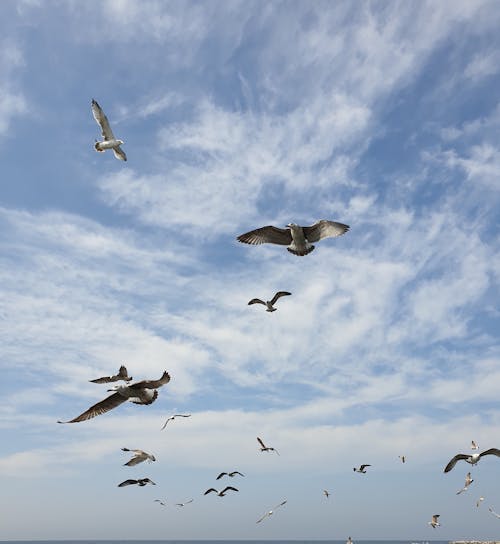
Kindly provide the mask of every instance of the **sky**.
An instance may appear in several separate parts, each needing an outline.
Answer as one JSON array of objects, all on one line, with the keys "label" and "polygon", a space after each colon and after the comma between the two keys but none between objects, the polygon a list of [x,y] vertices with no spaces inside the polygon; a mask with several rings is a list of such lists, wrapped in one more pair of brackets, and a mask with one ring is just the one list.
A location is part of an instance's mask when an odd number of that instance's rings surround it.
[{"label": "sky", "polygon": [[[500,100],[500,3],[486,0],[414,1],[200,1],[106,0],[100,2],[9,0],[0,3],[0,389],[3,400],[0,407],[0,539],[347,539],[492,539],[500,535],[500,522],[487,508],[500,512],[500,459],[488,455],[474,468],[462,461],[444,475],[445,463],[476,440],[480,451],[500,446],[499,252]],[[90,421],[58,426],[107,396],[106,387],[88,380],[115,373],[123,363],[135,380],[158,379],[166,369],[172,378],[150,407],[127,403]],[[320,241],[310,256],[296,257],[277,245],[252,246],[239,243],[236,236],[261,226],[310,225],[322,218],[349,224],[346,235]],[[126,163],[93,149],[100,132],[89,108],[94,97],[102,106],[129,159]],[[157,462],[128,467],[122,446],[154,453]],[[246,303],[253,297],[269,300],[278,289],[293,293],[279,300],[274,314]],[[150,477],[157,486],[117,488],[123,479]],[[224,497],[203,496],[205,489],[229,485],[240,490]],[[259,525],[255,520],[285,499],[288,503]],[[177,412],[191,414],[161,429],[167,417]],[[218,472],[234,470],[246,476],[216,480]],[[281,454],[259,452],[257,436]],[[469,470],[474,480],[467,492],[457,495]],[[441,528],[428,526],[432,514],[440,514]],[[362,463],[372,464],[365,475],[352,471]],[[174,504],[193,498],[183,509]]]}]

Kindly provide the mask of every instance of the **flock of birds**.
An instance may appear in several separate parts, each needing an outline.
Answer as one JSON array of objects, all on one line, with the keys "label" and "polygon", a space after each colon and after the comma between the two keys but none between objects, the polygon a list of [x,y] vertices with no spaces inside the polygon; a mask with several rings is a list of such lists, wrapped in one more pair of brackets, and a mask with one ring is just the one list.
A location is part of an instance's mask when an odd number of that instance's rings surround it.
[{"label": "flock of birds", "polygon": [[[268,243],[286,246],[289,252],[298,256],[306,256],[315,249],[314,243],[329,237],[339,237],[349,230],[349,225],[329,220],[320,220],[310,226],[300,226],[290,222],[286,228],[266,226],[249,231],[237,237],[240,242],[253,245]],[[126,385],[116,385],[107,391],[112,392],[110,396],[92,406],[76,417],[67,421],[58,421],[58,423],[75,423],[88,420],[112,410],[128,400],[135,404],[150,405],[158,398],[158,389],[170,382],[171,377],[166,370],[158,380],[144,380],[132,383],[133,378],[129,376],[126,367],[122,365],[117,374],[89,380],[94,383],[105,384],[121,381]],[[98,153],[111,149],[118,160],[127,161],[127,156],[121,148],[124,140],[116,139],[106,116],[97,101],[93,100],[91,106],[93,115],[101,130],[102,141],[95,140],[94,148]],[[492,455],[500,457],[500,449],[491,448],[480,453],[459,453],[452,458],[444,469],[445,473],[451,471],[459,461],[464,461],[474,466],[485,456]],[[122,448],[123,452],[132,452],[134,456],[124,465],[131,468],[145,461],[152,462],[156,461],[155,456],[142,450]],[[280,298],[292,295],[287,291],[278,291],[270,300],[266,301],[256,298],[249,300],[248,305],[260,304],[266,306],[266,312],[276,312],[275,305]],[[117,487],[157,485],[148,477],[137,479],[127,479],[120,483]],[[220,490],[210,487],[202,495],[214,494],[223,498],[229,492],[239,492],[235,486],[226,486]],[[288,500],[283,500],[258,519],[255,523],[260,523],[286,504]],[[261,438],[257,437],[260,452],[273,452],[279,455],[277,448],[266,445]],[[232,478],[245,475],[235,469],[231,472],[221,472],[215,479],[220,480],[225,476]],[[174,414],[166,420],[161,430],[165,429],[168,423],[178,418],[188,418],[192,414]],[[464,486],[457,494],[467,491],[473,480],[469,471],[465,478]],[[440,526],[438,514],[434,514],[428,524],[434,529]],[[362,464],[358,467],[353,467],[354,472],[365,474],[370,464]],[[175,503],[179,508],[194,502],[192,498],[184,502]],[[167,506],[165,500],[155,499],[161,506]],[[478,450],[477,444],[473,440],[471,446],[472,450]],[[400,462],[405,463],[407,458],[403,455],[399,455]],[[489,511],[499,519],[499,514],[489,507]],[[478,508],[485,497],[480,497],[476,504]],[[330,493],[326,488],[323,493],[328,500]],[[347,544],[354,543],[349,536]]]}]

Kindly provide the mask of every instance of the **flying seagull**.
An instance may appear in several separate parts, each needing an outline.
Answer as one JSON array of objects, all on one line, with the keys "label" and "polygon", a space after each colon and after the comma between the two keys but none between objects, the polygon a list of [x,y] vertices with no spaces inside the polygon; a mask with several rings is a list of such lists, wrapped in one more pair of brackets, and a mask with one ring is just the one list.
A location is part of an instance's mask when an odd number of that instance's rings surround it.
[{"label": "flying seagull", "polygon": [[225,475],[226,475],[232,478],[233,477],[236,475],[239,475],[243,477],[245,475],[238,471],[234,471],[229,473],[225,472],[222,472],[218,475],[216,479],[218,480],[224,476]]},{"label": "flying seagull", "polygon": [[180,503],[176,503],[176,506],[183,507],[188,504],[192,503],[193,501],[192,497],[191,499],[190,499],[185,502]]},{"label": "flying seagull", "polygon": [[261,227],[243,234],[237,237],[238,241],[249,244],[256,245],[264,243],[270,243],[287,246],[288,251],[298,256],[305,256],[314,250],[313,242],[317,242],[324,238],[340,236],[349,230],[349,226],[342,223],[326,220],[319,220],[313,225],[303,227],[290,222],[285,229],[279,228],[272,226]]},{"label": "flying seagull", "polygon": [[292,295],[291,294],[290,292],[282,291],[278,291],[270,301],[264,301],[260,299],[256,298],[253,299],[248,302],[248,305],[259,304],[261,304],[267,306],[266,312],[273,312],[277,310],[277,308],[274,308],[274,305],[280,297]]},{"label": "flying seagull", "polygon": [[399,456],[398,456],[402,463],[404,464],[406,462],[406,458],[405,455],[401,455]]},{"label": "flying seagull", "polygon": [[492,508],[493,507],[489,507],[488,509],[495,517],[500,518],[500,514],[496,513]]},{"label": "flying seagull", "polygon": [[167,506],[167,504],[166,503],[159,499],[155,499],[154,502],[158,502],[159,504],[163,506]]},{"label": "flying seagull", "polygon": [[122,365],[116,375],[98,378],[99,379],[88,380],[93,383],[108,383],[122,380],[128,382],[134,378],[128,376],[128,373],[126,367]]},{"label": "flying seagull", "polygon": [[225,496],[226,492],[230,490],[232,490],[238,492],[239,490],[231,486],[226,486],[222,491],[218,491],[214,488],[210,488],[206,491],[205,491],[204,495],[206,495],[212,492],[214,492],[220,497],[221,497]]},{"label": "flying seagull", "polygon": [[429,522],[427,523],[435,529],[436,527],[440,526],[440,523],[438,522],[438,518],[441,516],[438,514],[432,516],[432,520]]},{"label": "flying seagull", "polygon": [[323,489],[323,493],[327,499],[328,497],[329,499],[329,495],[330,495],[329,491],[325,489],[324,491]]},{"label": "flying seagull", "polygon": [[265,513],[260,519],[255,522],[258,523],[262,522],[265,518],[269,517],[273,514],[276,509],[282,506],[287,503],[287,499],[283,501],[272,509]]},{"label": "flying seagull", "polygon": [[169,417],[166,421],[161,430],[163,430],[169,422],[169,421],[173,421],[175,418],[180,417],[186,418],[191,417],[191,414],[176,414],[174,415]]},{"label": "flying seagull", "polygon": [[349,535],[347,542],[346,540],[346,544],[354,544],[351,537]]},{"label": "flying seagull", "polygon": [[153,481],[148,478],[144,478],[142,479],[128,479],[118,484],[118,487],[123,487],[127,486],[132,485],[144,486],[149,483],[153,485],[156,485]]},{"label": "flying seagull", "polygon": [[95,142],[94,147],[97,152],[103,152],[107,149],[112,149],[116,158],[123,161],[127,160],[126,154],[120,147],[124,142],[121,140],[116,139],[112,131],[107,118],[99,104],[93,98],[92,103],[92,112],[96,121],[100,127],[103,140]]},{"label": "flying seagull", "polygon": [[273,447],[267,447],[263,442],[261,438],[257,437],[257,441],[258,441],[261,447],[260,446],[260,451],[264,452],[267,451],[273,451],[277,454],[279,455],[279,452]]},{"label": "flying seagull", "polygon": [[155,457],[152,455],[147,453],[142,450],[136,449],[120,448],[126,452],[132,452],[135,454],[128,462],[123,465],[126,466],[134,466],[146,460],[149,462],[156,461]]},{"label": "flying seagull", "polygon": [[457,490],[457,495],[462,493],[463,492],[468,490],[468,488],[473,481],[475,481],[471,478],[471,474],[469,471],[466,476],[465,483],[464,487],[458,491]]},{"label": "flying seagull", "polygon": [[478,448],[478,447],[477,443],[473,440],[471,442],[471,449],[473,450],[477,450]]},{"label": "flying seagull", "polygon": [[479,507],[484,500],[484,497],[481,496],[476,502],[476,507],[479,508]]},{"label": "flying seagull", "polygon": [[353,470],[354,471],[360,473],[366,473],[366,467],[372,466],[369,464],[363,464],[358,468],[354,467]]},{"label": "flying seagull", "polygon": [[128,400],[136,404],[146,405],[151,404],[157,399],[158,395],[157,389],[170,381],[170,375],[165,370],[162,376],[159,380],[144,380],[131,385],[125,385],[115,386],[107,391],[116,391],[112,395],[92,406],[87,410],[73,419],[68,421],[58,421],[58,423],[71,423],[85,421],[107,412],[118,406]]},{"label": "flying seagull", "polygon": [[480,453],[468,454],[458,454],[453,457],[449,462],[444,469],[444,473],[451,471],[459,460],[464,460],[468,463],[472,465],[476,465],[483,456],[490,455],[494,455],[500,457],[500,449],[495,448],[491,448]]}]

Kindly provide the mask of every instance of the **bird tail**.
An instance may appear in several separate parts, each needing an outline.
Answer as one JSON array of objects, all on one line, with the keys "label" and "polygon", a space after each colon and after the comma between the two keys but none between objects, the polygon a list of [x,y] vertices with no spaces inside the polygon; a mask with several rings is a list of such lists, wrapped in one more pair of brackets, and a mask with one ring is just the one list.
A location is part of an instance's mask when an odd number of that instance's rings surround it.
[{"label": "bird tail", "polygon": [[313,251],[315,247],[314,245],[308,245],[305,249],[304,251],[298,251],[295,247],[291,246],[287,247],[287,250],[291,253],[298,256],[303,256],[307,255]]}]

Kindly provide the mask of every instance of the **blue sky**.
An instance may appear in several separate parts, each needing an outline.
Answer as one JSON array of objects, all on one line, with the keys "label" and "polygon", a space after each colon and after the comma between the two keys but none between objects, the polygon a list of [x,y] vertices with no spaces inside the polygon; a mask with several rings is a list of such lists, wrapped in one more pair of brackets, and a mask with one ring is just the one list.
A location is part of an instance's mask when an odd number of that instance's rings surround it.
[{"label": "blue sky", "polygon": [[[476,440],[481,450],[500,446],[499,281],[500,6],[489,1],[395,2],[157,2],[153,1],[45,2],[23,1],[0,3],[0,155],[2,170],[0,201],[0,354],[2,383],[0,474],[2,478],[0,539],[59,538],[129,538],[366,539],[499,538],[500,523],[486,508],[500,509],[500,460],[487,456],[473,469],[463,463],[443,475],[446,461]],[[76,416],[107,393],[87,380],[115,372],[123,362],[135,379],[156,379],[167,369],[173,378],[152,406],[124,405],[91,421],[62,427],[55,421]],[[299,259],[277,246],[248,247],[235,241],[239,234],[264,225],[310,224],[325,218],[351,225],[345,237],[321,241],[311,255]],[[93,97],[102,105],[129,159],[125,164],[92,148],[100,133],[89,108]],[[247,474],[235,484],[241,492],[222,498],[202,495],[219,472],[234,470]],[[157,463],[129,468],[120,447],[140,448],[155,454]],[[253,297],[268,299],[278,290],[292,291],[273,314],[246,303]],[[159,484],[155,487],[117,489],[123,479],[148,476]],[[273,517],[255,525],[261,514],[286,498],[289,502]],[[278,449],[280,456],[258,452],[257,435]],[[167,416],[180,411],[193,414],[159,431]],[[456,496],[469,469],[475,481],[467,492]],[[443,526],[434,531],[426,523],[438,512]],[[373,465],[366,476],[352,472],[361,462]],[[191,498],[194,502],[179,510],[173,503]],[[152,501],[167,498],[165,509]]]}]

